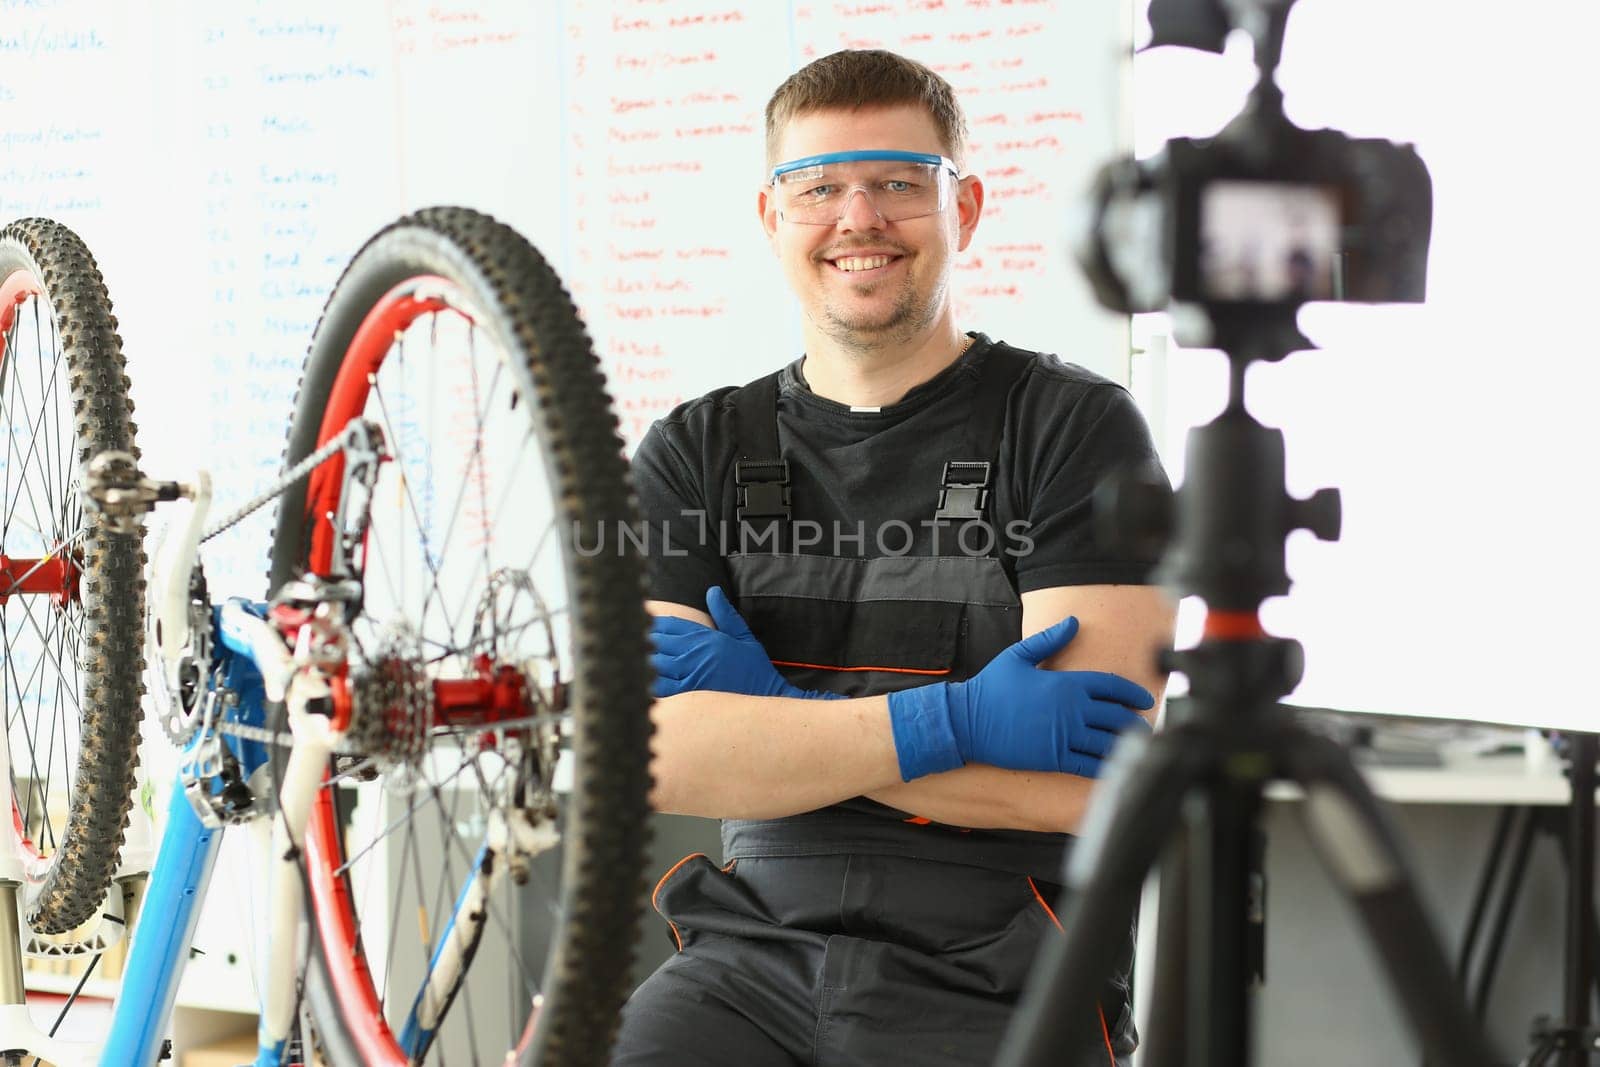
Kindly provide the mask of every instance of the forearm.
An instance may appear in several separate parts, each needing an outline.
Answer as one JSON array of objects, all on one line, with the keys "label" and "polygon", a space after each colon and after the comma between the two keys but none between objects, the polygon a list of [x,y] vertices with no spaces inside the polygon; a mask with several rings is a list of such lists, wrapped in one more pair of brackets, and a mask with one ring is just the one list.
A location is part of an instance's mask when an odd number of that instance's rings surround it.
[{"label": "forearm", "polygon": [[658,700],[651,709],[654,722],[652,803],[658,811],[718,818],[775,818],[808,811],[900,783],[899,767],[885,697],[830,701],[758,697],[698,690]]},{"label": "forearm", "polygon": [[971,765],[907,782],[896,782],[885,788],[868,793],[869,798],[903,811],[944,824],[969,828],[1077,832],[1094,780],[1067,774],[1007,770],[982,764]]}]

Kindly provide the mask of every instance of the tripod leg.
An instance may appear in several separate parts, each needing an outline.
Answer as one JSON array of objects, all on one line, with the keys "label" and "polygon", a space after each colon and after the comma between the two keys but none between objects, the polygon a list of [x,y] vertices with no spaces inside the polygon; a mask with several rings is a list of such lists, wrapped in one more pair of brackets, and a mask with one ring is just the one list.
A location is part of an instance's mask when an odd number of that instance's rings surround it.
[{"label": "tripod leg", "polygon": [[1260,779],[1234,780],[1225,777],[1210,784],[1205,810],[1187,809],[1192,832],[1194,865],[1192,914],[1200,921],[1191,926],[1190,964],[1191,986],[1187,1024],[1190,1044],[1198,1064],[1248,1067],[1251,1044],[1250,990],[1257,985],[1258,974],[1252,954],[1259,926],[1251,920],[1260,900],[1253,857],[1260,803]]},{"label": "tripod leg", "polygon": [[1565,1024],[1581,1036],[1578,1045],[1565,1056],[1563,1067],[1584,1067],[1589,1061],[1588,1050],[1582,1048],[1581,1041],[1589,1026],[1589,990],[1596,977],[1593,943],[1587,935],[1594,917],[1596,805],[1596,761],[1600,754],[1600,738],[1593,734],[1570,734],[1570,757],[1571,809],[1568,851],[1568,941],[1565,965]]},{"label": "tripod leg", "polygon": [[[1592,906],[1589,910],[1588,923],[1589,951],[1591,960],[1600,960],[1600,918]],[[1572,844],[1568,836],[1557,833],[1561,861],[1569,879],[1572,875]],[[1594,968],[1590,981],[1591,1009],[1600,1008],[1600,968]],[[1597,1017],[1592,1009],[1590,1018]]]},{"label": "tripod leg", "polygon": [[1266,873],[1266,834],[1257,822],[1251,826],[1248,900],[1250,908],[1248,919],[1249,981],[1258,986],[1266,982],[1266,923],[1268,887]]},{"label": "tripod leg", "polygon": [[1142,1067],[1184,1067],[1188,1046],[1185,1021],[1189,1013],[1187,984],[1190,919],[1189,855],[1187,839],[1182,834],[1174,836],[1161,860],[1159,878],[1159,907],[1154,958],[1158,963],[1151,984],[1151,1001],[1148,1013],[1148,1030],[1141,1045]]},{"label": "tripod leg", "polygon": [[1496,1061],[1478,1023],[1467,1009],[1441,943],[1414,889],[1394,831],[1365,783],[1338,744],[1305,731],[1295,731],[1282,750],[1283,760],[1308,794],[1302,810],[1312,842],[1332,876],[1352,900],[1389,977],[1406,1016],[1425,1053],[1436,1062],[1458,1067],[1493,1067]]},{"label": "tripod leg", "polygon": [[1196,754],[1209,750],[1204,735],[1197,740],[1194,730],[1180,726],[1150,740],[1142,750],[1120,750],[1102,781],[1067,868],[1068,895],[1062,912],[1063,936],[1049,939],[1039,953],[995,1064],[999,1067],[1054,1067],[1070,1045],[1073,1028],[1086,1016],[1079,1006],[1095,1004],[1116,954],[1127,934],[1145,876],[1175,824],[1179,805],[1204,766]]},{"label": "tripod leg", "polygon": [[1244,796],[1219,800],[1215,790],[1210,811],[1190,805],[1188,832],[1175,836],[1162,860],[1160,872],[1161,908],[1156,957],[1162,962],[1154,981],[1149,1033],[1142,1047],[1142,1067],[1177,1067],[1196,1062],[1238,1064],[1250,1042],[1249,998],[1244,990],[1258,986],[1264,978],[1265,836],[1255,822],[1253,801]]}]

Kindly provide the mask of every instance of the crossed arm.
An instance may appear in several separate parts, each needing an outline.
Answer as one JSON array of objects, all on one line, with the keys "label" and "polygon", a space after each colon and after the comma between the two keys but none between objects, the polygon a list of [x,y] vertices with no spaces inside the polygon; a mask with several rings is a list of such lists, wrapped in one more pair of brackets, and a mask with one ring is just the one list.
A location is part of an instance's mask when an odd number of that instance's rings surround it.
[{"label": "crossed arm", "polygon": [[[654,801],[659,811],[723,818],[773,818],[809,811],[859,795],[937,822],[968,827],[1074,831],[1081,817],[1092,780],[1072,775],[1008,770],[976,764],[906,782],[901,781],[885,696],[830,701],[761,697],[702,691],[684,693],[655,702]],[[1166,680],[1156,669],[1157,650],[1170,644],[1175,610],[1160,591],[1150,586],[1061,586],[1023,594],[1023,636],[1033,634],[1071,614],[1083,624],[1077,639],[1045,665],[1053,669],[1098,670],[1120,674],[1157,695],[1156,713]],[[654,600],[647,605],[654,614],[672,615],[711,625],[703,610]]]}]

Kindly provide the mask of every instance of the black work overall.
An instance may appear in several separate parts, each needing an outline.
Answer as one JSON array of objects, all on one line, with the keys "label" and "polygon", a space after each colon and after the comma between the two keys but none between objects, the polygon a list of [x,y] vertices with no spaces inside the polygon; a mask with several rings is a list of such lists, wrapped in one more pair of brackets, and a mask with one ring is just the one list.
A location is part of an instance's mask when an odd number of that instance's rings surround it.
[{"label": "black work overall", "polygon": [[[776,820],[723,822],[724,868],[699,853],[682,860],[661,879],[652,898],[680,951],[638,989],[626,1008],[616,1065],[719,1065],[754,1067],[988,1064],[999,1044],[1039,943],[1059,930],[1054,913],[1065,835],[966,830],[934,824],[861,797],[818,811]],[[970,677],[1021,635],[1021,605],[999,536],[964,540],[989,545],[988,555],[850,557],[783,551],[797,534],[776,417],[777,374],[747,385],[734,395],[740,451],[717,506],[761,548],[727,553],[732,599],[785,677],[802,688],[860,696]],[[1027,364],[1023,353],[995,344],[981,368],[965,441],[950,441],[943,487],[930,486],[925,513],[907,521],[982,522],[1004,423],[1007,396]],[[1065,1067],[1125,1067],[1135,1044],[1123,965],[1099,1004],[1061,1007],[1082,1016],[1074,1048],[1061,1050]]]}]

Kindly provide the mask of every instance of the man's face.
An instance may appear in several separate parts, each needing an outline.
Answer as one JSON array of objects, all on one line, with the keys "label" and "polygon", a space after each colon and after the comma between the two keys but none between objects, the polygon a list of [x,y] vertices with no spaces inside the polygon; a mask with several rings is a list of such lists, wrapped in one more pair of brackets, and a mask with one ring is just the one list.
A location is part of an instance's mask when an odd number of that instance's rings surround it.
[{"label": "man's face", "polygon": [[[834,225],[811,225],[779,220],[776,199],[770,186],[764,187],[758,202],[763,224],[788,280],[808,318],[829,337],[856,348],[906,342],[931,325],[948,307],[953,256],[969,244],[981,210],[982,186],[970,176],[953,189],[943,212],[890,223],[879,217],[867,195],[850,195],[843,217]],[[827,153],[860,150],[899,150],[941,155],[948,154],[930,115],[916,104],[860,110],[811,112],[791,120],[782,132],[777,163]],[[888,262],[873,266],[873,257],[887,257]]]}]

